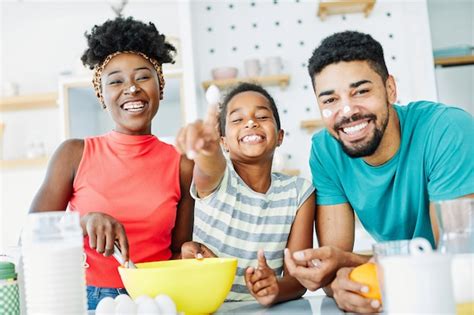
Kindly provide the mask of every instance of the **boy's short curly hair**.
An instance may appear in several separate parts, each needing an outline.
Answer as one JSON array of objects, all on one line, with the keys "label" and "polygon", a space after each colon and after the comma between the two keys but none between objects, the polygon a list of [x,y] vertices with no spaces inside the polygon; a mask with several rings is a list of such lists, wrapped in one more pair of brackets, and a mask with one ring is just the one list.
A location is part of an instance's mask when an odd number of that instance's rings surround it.
[{"label": "boy's short curly hair", "polygon": [[321,42],[320,46],[316,48],[308,62],[308,71],[314,87],[314,77],[323,70],[326,66],[343,61],[345,62],[356,61],[367,61],[370,67],[377,73],[378,73],[384,82],[387,80],[389,74],[385,63],[382,45],[370,36],[370,35],[354,31],[343,31],[345,32],[336,33],[326,38]]},{"label": "boy's short curly hair", "polygon": [[275,102],[271,95],[261,86],[256,84],[250,83],[242,82],[230,90],[225,96],[219,111],[219,130],[221,136],[225,136],[225,132],[226,118],[228,105],[232,98],[238,94],[249,91],[257,92],[264,96],[268,101],[277,125],[277,130],[281,129],[280,119],[277,107]]},{"label": "boy's short curly hair", "polygon": [[81,58],[83,64],[92,69],[103,62],[107,56],[119,51],[133,51],[142,53],[151,58],[156,60],[159,64],[168,63],[174,63],[173,57],[176,50],[174,46],[166,42],[164,35],[159,33],[154,24],[150,22],[146,24],[131,17],[126,18],[118,17],[112,20],[108,20],[104,23],[93,27],[90,34],[84,33],[87,39],[88,47],[84,52]]}]

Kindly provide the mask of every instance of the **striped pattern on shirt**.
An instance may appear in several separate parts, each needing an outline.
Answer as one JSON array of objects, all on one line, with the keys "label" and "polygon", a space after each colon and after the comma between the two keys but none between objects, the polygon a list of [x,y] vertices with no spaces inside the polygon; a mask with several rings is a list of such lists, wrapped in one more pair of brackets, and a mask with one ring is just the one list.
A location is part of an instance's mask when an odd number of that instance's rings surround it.
[{"label": "striped pattern on shirt", "polygon": [[271,185],[268,191],[264,194],[253,191],[240,177],[229,162],[219,187],[211,194],[203,198],[198,198],[194,181],[191,186],[191,194],[196,201],[195,206],[193,240],[204,244],[219,257],[234,257],[238,259],[238,265],[235,279],[227,300],[238,301],[253,299],[245,284],[244,274],[247,267],[258,265],[257,255],[258,249],[263,249],[269,266],[274,270],[277,276],[281,276],[283,269],[283,255],[294,219],[298,210],[314,190],[310,181],[296,176],[290,176],[279,173],[272,173]]}]

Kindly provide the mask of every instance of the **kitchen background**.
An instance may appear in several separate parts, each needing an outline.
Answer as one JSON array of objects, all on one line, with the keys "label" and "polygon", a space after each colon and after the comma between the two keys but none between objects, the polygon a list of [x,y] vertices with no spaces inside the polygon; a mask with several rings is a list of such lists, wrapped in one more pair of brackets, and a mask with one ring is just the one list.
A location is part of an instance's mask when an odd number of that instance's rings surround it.
[{"label": "kitchen background", "polygon": [[[278,150],[279,167],[310,179],[308,163],[311,135],[318,129],[320,116],[307,72],[307,61],[313,50],[323,38],[335,32],[349,29],[367,32],[382,43],[389,71],[396,77],[400,103],[423,99],[434,100],[465,108],[474,114],[474,59],[471,52],[474,41],[474,0],[378,0],[367,18],[360,12],[330,15],[323,19],[317,16],[320,1],[301,0],[149,1],[129,0],[123,9],[123,15],[154,23],[178,48],[177,64],[165,69],[167,80],[164,101],[154,123],[154,131],[170,143],[180,126],[203,116],[206,112],[203,83],[212,79],[211,69],[227,66],[239,68],[237,77],[246,77],[244,62],[250,59],[258,59],[262,68],[260,81],[276,99],[286,134],[284,143]],[[82,67],[79,59],[86,46],[83,34],[93,26],[115,16],[114,10],[121,6],[122,1],[79,1],[1,0],[0,60],[1,64],[0,143],[1,174],[0,189],[0,253],[16,244],[31,201],[45,174],[48,158],[61,141],[68,137],[81,137],[111,129],[109,119],[97,104],[90,86],[90,72]],[[371,238],[358,227],[356,250],[370,249]],[[451,59],[434,59],[433,52],[439,57],[460,53],[468,56]],[[280,70],[268,64],[276,61],[274,57],[280,57],[283,66]],[[466,64],[448,67],[443,66],[450,62]]]}]

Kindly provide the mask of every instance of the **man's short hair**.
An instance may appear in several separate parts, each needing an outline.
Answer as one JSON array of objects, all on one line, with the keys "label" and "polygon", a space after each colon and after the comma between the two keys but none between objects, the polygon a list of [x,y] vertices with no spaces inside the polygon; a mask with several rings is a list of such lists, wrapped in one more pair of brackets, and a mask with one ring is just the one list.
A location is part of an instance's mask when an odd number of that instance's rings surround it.
[{"label": "man's short hair", "polygon": [[314,77],[323,70],[326,66],[337,63],[342,61],[346,62],[355,61],[367,61],[370,66],[382,79],[385,83],[389,75],[384,58],[383,49],[380,43],[367,34],[354,31],[343,31],[345,32],[336,33],[324,39],[319,46],[314,50],[312,55],[308,62],[308,70],[314,87]]}]

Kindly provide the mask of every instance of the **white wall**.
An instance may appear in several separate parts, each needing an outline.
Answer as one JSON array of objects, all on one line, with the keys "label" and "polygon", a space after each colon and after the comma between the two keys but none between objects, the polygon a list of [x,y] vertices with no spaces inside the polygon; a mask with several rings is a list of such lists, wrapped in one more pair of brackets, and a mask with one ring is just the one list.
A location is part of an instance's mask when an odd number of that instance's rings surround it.
[{"label": "white wall", "polygon": [[[459,45],[470,45],[474,48],[474,1],[470,0],[428,0],[428,7],[432,41],[434,49],[444,48]],[[440,67],[436,68],[436,80],[437,84],[439,101],[448,104],[464,108],[474,115],[474,65],[467,65],[445,68]]]}]

